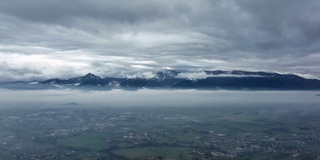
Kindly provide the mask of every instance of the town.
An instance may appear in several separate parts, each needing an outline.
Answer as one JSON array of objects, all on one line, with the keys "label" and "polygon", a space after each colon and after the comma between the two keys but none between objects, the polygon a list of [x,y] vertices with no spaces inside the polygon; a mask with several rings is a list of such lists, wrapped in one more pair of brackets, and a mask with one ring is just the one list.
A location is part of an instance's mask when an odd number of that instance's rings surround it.
[{"label": "town", "polygon": [[72,104],[66,107],[20,108],[11,108],[1,109],[0,116],[0,123],[1,127],[0,134],[0,156],[4,159],[46,159],[50,160],[57,159],[146,159],[154,160],[161,159],[171,160],[176,159],[187,159],[191,160],[202,159],[251,159],[255,158],[266,159],[270,158],[279,159],[313,159],[320,158],[320,133],[320,122],[319,118],[320,108],[314,107],[307,109],[299,106],[251,107],[246,106],[238,107],[149,107],[117,107],[85,107],[80,105]]}]

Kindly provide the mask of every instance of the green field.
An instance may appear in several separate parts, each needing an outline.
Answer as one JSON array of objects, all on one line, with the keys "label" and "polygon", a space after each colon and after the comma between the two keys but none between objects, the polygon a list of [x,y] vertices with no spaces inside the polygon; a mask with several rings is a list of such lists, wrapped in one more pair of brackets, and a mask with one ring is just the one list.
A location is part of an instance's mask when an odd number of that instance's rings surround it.
[{"label": "green field", "polygon": [[192,150],[188,148],[176,147],[169,147],[166,146],[162,147],[145,147],[129,149],[120,149],[113,152],[130,158],[139,158],[143,159],[149,157],[159,157],[166,158],[183,159],[187,159],[187,154],[192,151]]},{"label": "green field", "polygon": [[77,148],[87,148],[91,150],[98,150],[104,148],[106,145],[106,141],[107,135],[103,134],[87,134],[83,135],[80,135],[72,137],[70,137],[62,139],[58,139],[57,142],[59,144],[65,146]]}]

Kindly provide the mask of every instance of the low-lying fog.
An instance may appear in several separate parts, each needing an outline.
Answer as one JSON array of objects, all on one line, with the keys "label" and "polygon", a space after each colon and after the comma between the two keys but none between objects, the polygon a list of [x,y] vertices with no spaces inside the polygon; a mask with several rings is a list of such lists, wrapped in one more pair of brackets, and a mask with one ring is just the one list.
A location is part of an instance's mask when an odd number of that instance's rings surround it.
[{"label": "low-lying fog", "polygon": [[84,106],[96,107],[94,106],[103,107],[131,107],[135,106],[152,107],[212,107],[224,105],[231,105],[235,106],[239,105],[247,105],[251,106],[259,104],[271,105],[274,104],[293,104],[297,105],[302,104],[313,104],[317,106],[320,105],[320,96],[316,96],[320,92],[312,91],[212,91],[190,90],[153,90],[145,89],[134,91],[119,90],[105,91],[91,91],[69,90],[16,90],[0,89],[0,108],[9,107],[26,107],[30,106],[37,107],[43,107]]}]

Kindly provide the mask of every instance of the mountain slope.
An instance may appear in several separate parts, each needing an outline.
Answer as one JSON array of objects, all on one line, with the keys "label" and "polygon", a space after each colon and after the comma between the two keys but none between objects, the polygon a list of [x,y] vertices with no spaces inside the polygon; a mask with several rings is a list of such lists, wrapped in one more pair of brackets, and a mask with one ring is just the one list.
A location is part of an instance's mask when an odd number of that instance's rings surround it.
[{"label": "mountain slope", "polygon": [[[135,78],[120,78],[110,77],[102,78],[90,73],[84,76],[67,79],[59,79],[57,78],[39,82],[39,84],[54,85],[62,85],[85,86],[101,86],[113,88],[171,88],[194,89],[228,89],[237,90],[241,89],[254,90],[320,90],[320,81],[316,79],[308,79],[292,74],[284,74],[264,72],[255,72],[235,70],[233,71],[224,71],[220,70],[197,72],[179,72],[172,70],[166,70],[164,71],[154,72],[154,77],[150,78],[143,78],[139,77]],[[189,75],[190,73],[195,74],[201,73],[203,78],[196,78],[184,77],[181,75]]]},{"label": "mountain slope", "polygon": [[300,77],[282,76],[275,77],[209,77],[204,79],[196,80],[184,80],[171,87],[178,88],[199,88],[222,89],[245,89],[266,90],[270,89],[275,90],[305,90],[320,89],[320,84],[319,80],[305,79]]}]

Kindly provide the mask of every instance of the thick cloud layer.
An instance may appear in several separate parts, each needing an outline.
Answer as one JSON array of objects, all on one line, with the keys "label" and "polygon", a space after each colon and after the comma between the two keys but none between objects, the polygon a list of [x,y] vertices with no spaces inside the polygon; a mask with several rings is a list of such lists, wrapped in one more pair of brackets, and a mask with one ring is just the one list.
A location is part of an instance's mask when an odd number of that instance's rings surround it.
[{"label": "thick cloud layer", "polygon": [[301,1],[297,0],[261,0],[257,1],[247,0],[192,0],[188,1],[178,0],[167,1],[157,0],[141,0],[137,1],[121,0],[114,1],[94,0],[89,1],[81,0],[56,1],[42,0],[3,0],[0,4],[0,73],[1,81],[42,79],[56,77],[69,77],[81,75],[91,72],[101,76],[131,76],[147,74],[153,70],[157,70],[167,67],[183,70],[222,69],[230,70],[235,69],[272,71],[300,74],[309,77],[320,77],[320,10],[320,1],[314,0]]}]

